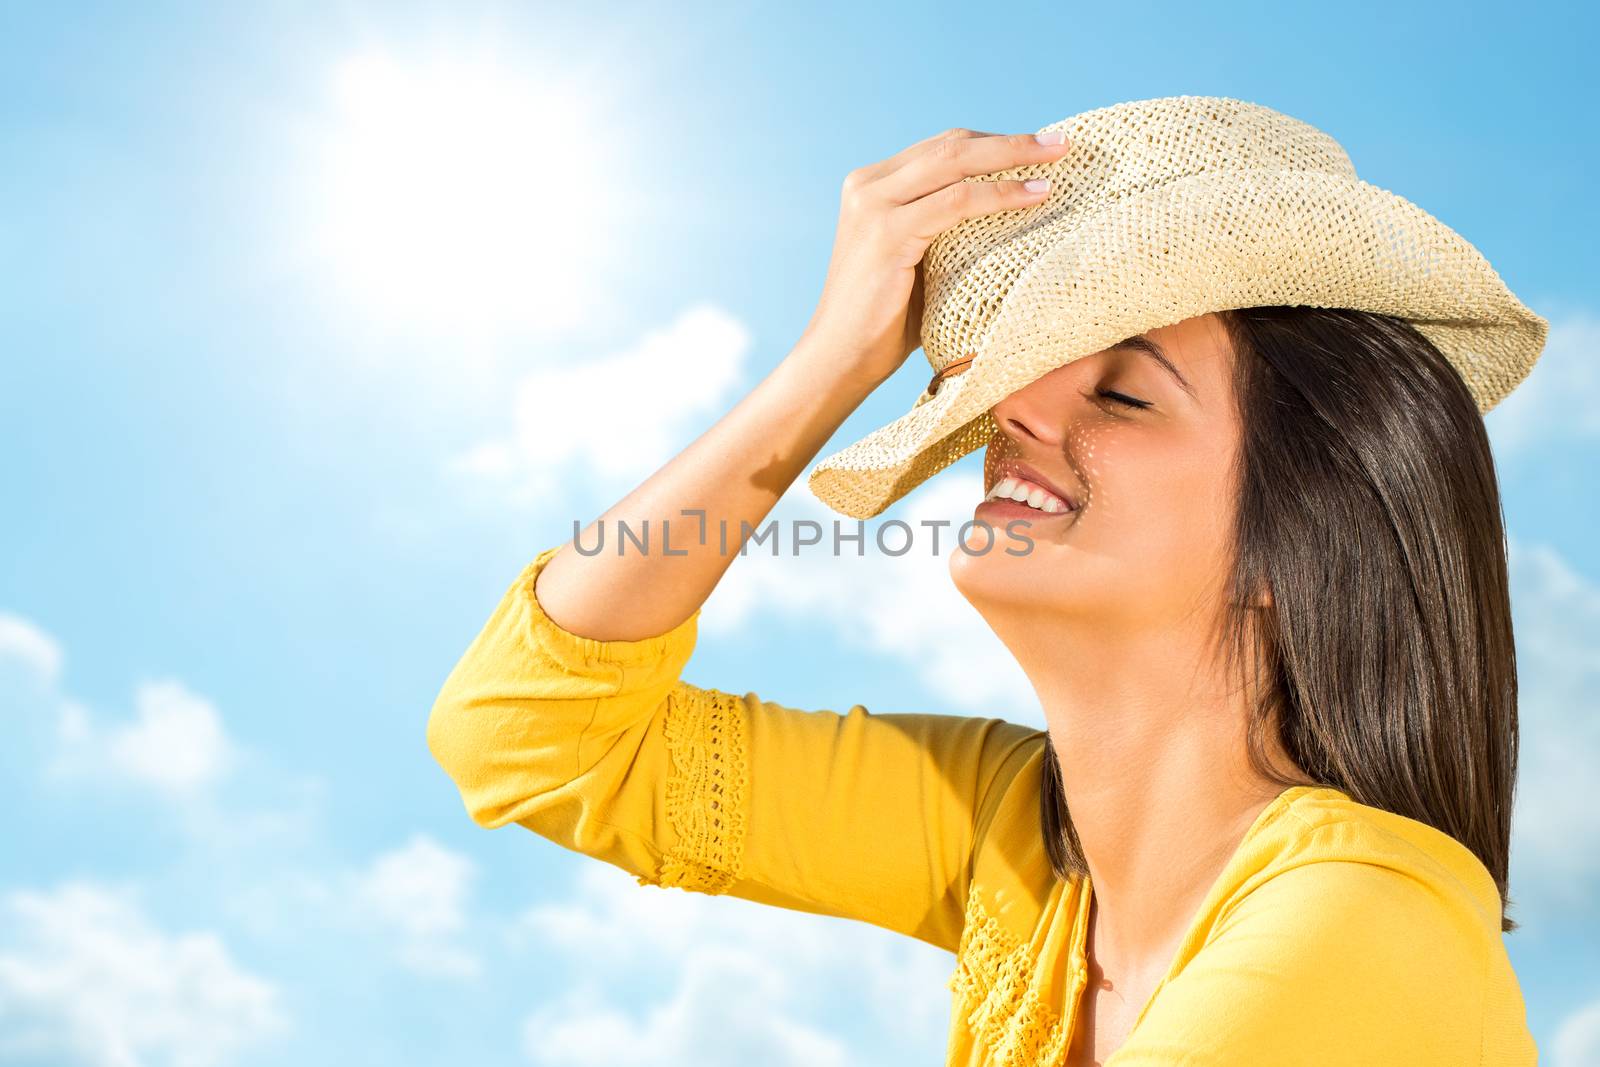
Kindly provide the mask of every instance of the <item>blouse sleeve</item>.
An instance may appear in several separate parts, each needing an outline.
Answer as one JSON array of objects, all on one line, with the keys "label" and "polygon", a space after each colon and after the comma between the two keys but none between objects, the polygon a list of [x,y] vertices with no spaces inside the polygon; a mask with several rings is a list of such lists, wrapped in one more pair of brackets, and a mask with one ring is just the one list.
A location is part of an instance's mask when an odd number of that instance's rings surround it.
[{"label": "blouse sleeve", "polygon": [[[1483,1053],[1487,962],[1481,918],[1403,870],[1363,862],[1323,861],[1302,864],[1274,876],[1249,893],[1220,924],[1214,936],[1150,1003],[1126,1042],[1108,1059],[1108,1067],[1223,1067],[1236,1064],[1406,1064],[1415,1067],[1438,1067],[1489,1064]],[[1509,1067],[1532,1067],[1536,1058],[1530,1041],[1518,1056],[1491,1060]]]},{"label": "blouse sleeve", "polygon": [[626,869],[639,883],[733,896],[784,908],[861,920],[956,952],[962,931],[973,856],[1007,785],[1039,744],[1043,731],[999,719],[916,713],[874,714],[857,703],[846,711],[800,710],[762,699],[689,685],[679,678],[695,644],[699,611],[666,633],[634,641],[599,641],[566,631],[544,614],[534,594],[536,576],[561,545],[544,550],[517,577],[446,680],[428,719],[427,740],[431,752],[457,786],[469,817],[485,829],[516,823],[564,847]]}]

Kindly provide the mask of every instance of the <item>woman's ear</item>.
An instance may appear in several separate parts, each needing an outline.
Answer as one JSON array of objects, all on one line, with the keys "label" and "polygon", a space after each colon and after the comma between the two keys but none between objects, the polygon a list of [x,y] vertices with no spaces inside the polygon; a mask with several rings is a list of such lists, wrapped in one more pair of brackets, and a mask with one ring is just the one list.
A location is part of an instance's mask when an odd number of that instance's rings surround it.
[{"label": "woman's ear", "polygon": [[1251,602],[1253,607],[1265,608],[1269,608],[1273,607],[1273,599],[1270,585],[1263,582],[1260,589]]}]

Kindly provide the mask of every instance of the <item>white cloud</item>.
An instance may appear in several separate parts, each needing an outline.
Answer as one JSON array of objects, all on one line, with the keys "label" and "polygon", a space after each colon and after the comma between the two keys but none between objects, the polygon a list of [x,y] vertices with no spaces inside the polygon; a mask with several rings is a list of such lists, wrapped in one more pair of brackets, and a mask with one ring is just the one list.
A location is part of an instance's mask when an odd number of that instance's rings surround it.
[{"label": "white cloud", "polygon": [[476,875],[474,864],[464,856],[443,847],[425,835],[417,834],[401,847],[378,856],[367,869],[352,876],[352,896],[360,909],[401,936],[395,948],[401,962],[416,972],[451,977],[474,977],[482,971],[478,958],[452,942],[467,927],[466,906],[471,884]]},{"label": "white cloud", "polygon": [[645,1007],[639,1019],[585,990],[540,1007],[524,1024],[524,1050],[531,1061],[546,1065],[607,1067],[621,1063],[651,1063],[681,1065],[741,1065],[755,1063],[817,1067],[842,1067],[855,1062],[842,1041],[786,1015],[782,1007],[791,990],[779,964],[757,958],[746,950],[711,945],[692,949],[683,960],[681,975],[665,999]]},{"label": "white cloud", "polygon": [[21,665],[32,681],[4,683],[8,696],[20,703],[24,697],[42,699],[48,716],[53,717],[54,737],[38,741],[54,747],[40,755],[47,774],[71,779],[122,780],[186,798],[217,784],[233,770],[241,755],[229,738],[215,705],[173,678],[139,682],[134,693],[135,716],[131,721],[100,723],[89,708],[69,696],[63,688],[62,667],[66,657],[59,642],[35,623],[15,615],[0,614],[0,663]]},{"label": "white cloud", "polygon": [[165,933],[151,922],[131,892],[77,881],[48,892],[13,891],[0,898],[0,1061],[69,1063],[105,1067],[153,1065],[199,1067],[231,1061],[237,1052],[286,1029],[277,988],[237,966],[219,935],[209,932]]},{"label": "white cloud", "polygon": [[[767,546],[746,546],[747,556],[734,561],[702,611],[702,630],[727,635],[745,630],[755,614],[765,612],[827,625],[841,644],[875,653],[901,664],[930,692],[939,693],[965,712],[1044,726],[1036,694],[1014,657],[955,586],[949,574],[949,555],[957,550],[955,535],[983,494],[979,473],[949,472],[921,487],[899,517],[912,531],[884,525],[888,519],[868,520],[863,527],[864,555],[857,557],[855,544],[842,542],[839,556],[832,552],[835,522],[841,537],[857,533],[857,522],[829,510],[799,483],[782,498],[770,517],[778,523],[779,556]],[[793,528],[798,519],[819,523],[823,540],[792,555]],[[715,527],[707,529],[708,542],[719,538]],[[904,555],[888,555],[910,544]]]},{"label": "white cloud", "polygon": [[99,726],[85,707],[64,701],[61,711],[61,738],[64,743],[55,771],[59,774],[97,775],[109,772],[122,779],[179,796],[214,786],[230,772],[239,758],[214,705],[185,686],[181,681],[167,679],[138,684],[135,694],[135,720]]},{"label": "white cloud", "polygon": [[378,856],[360,879],[359,888],[363,900],[372,906],[377,914],[413,936],[424,937],[457,932],[463,927],[463,902],[473,870],[471,862],[461,855],[444,848],[425,835],[413,836],[404,846]]},{"label": "white cloud", "polygon": [[0,660],[16,663],[29,671],[37,683],[47,687],[56,685],[60,676],[64,657],[60,644],[51,636],[30,621],[14,614],[0,612]]},{"label": "white cloud", "polygon": [[[142,681],[135,686],[132,717],[96,713],[66,690],[60,667],[66,660],[56,639],[28,621],[10,615],[1,626],[0,666],[29,662],[26,679],[0,669],[0,706],[20,716],[7,737],[18,754],[16,787],[28,792],[42,785],[56,790],[46,801],[68,813],[104,813],[107,804],[149,796],[161,801],[160,815],[173,821],[214,873],[234,858],[251,865],[254,857],[302,846],[311,839],[321,818],[325,784],[311,776],[287,776],[232,740],[217,706],[175,678]],[[244,803],[228,803],[228,796],[244,798]]]},{"label": "white cloud", "polygon": [[180,681],[166,680],[139,684],[136,694],[137,722],[112,730],[107,740],[111,761],[130,777],[164,789],[185,790],[210,785],[226,773],[234,758],[215,706],[188,690]]},{"label": "white cloud", "polygon": [[1600,818],[1581,787],[1600,763],[1600,588],[1583,577],[1550,548],[1510,539],[1511,588],[1518,657],[1520,750],[1513,850],[1513,896],[1589,914],[1600,891]]},{"label": "white cloud", "polygon": [[[518,506],[548,505],[569,497],[562,488],[580,486],[603,494],[638,483],[701,428],[707,416],[724,411],[741,376],[751,341],[749,331],[736,319],[712,305],[690,307],[665,328],[649,332],[633,348],[607,356],[540,367],[514,386],[509,436],[476,443],[451,460],[445,468],[455,476],[489,486]],[[561,516],[566,523],[583,517],[575,513]]]},{"label": "white cloud", "polygon": [[404,844],[379,854],[364,863],[336,868],[296,869],[284,866],[266,871],[231,896],[224,905],[230,919],[258,939],[280,945],[306,945],[329,938],[366,937],[359,950],[376,958],[391,959],[413,973],[435,978],[474,979],[484,974],[484,962],[478,946],[486,937],[491,944],[498,928],[473,910],[470,902],[478,875],[477,866],[465,856],[442,846],[426,834],[414,834]]},{"label": "white cloud", "polygon": [[[761,1061],[778,1064],[848,1064],[882,1062],[834,1034],[841,1011],[861,1013],[851,1024],[874,1024],[900,1062],[937,1062],[950,1012],[946,984],[955,963],[951,954],[898,934],[855,923],[741,900],[638,885],[632,877],[603,864],[585,863],[569,900],[531,907],[509,934],[510,947],[545,957],[554,951],[562,957],[563,982],[573,985],[558,1001],[540,1004],[524,1025],[524,1049],[532,1062],[558,1067],[644,1062],[712,1067]],[[650,976],[637,996],[623,992],[642,975]]]},{"label": "white cloud", "polygon": [[1600,318],[1582,310],[1552,323],[1546,347],[1527,378],[1484,418],[1497,456],[1506,456],[1546,443],[1577,439],[1600,440]]},{"label": "white cloud", "polygon": [[12,614],[0,614],[0,660],[25,665],[37,693],[54,714],[54,749],[40,754],[48,775],[97,779],[108,776],[171,793],[192,793],[218,783],[233,770],[239,756],[214,705],[178,680],[141,681],[134,691],[134,721],[101,725],[86,706],[68,696],[62,687],[61,666],[66,659],[58,640],[33,623]]},{"label": "white cloud", "polygon": [[1560,1025],[1551,1044],[1551,1067],[1600,1067],[1600,999],[1570,1014]]}]

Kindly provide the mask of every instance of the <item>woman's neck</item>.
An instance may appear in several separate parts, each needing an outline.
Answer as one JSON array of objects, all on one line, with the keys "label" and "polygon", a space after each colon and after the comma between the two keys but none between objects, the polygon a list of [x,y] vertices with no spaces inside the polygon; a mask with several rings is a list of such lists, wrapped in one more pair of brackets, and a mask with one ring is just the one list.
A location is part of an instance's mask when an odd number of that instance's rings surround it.
[{"label": "woman's neck", "polygon": [[[1163,976],[1189,923],[1254,820],[1286,787],[1251,768],[1247,756],[1245,728],[1255,691],[1245,689],[1209,662],[1209,634],[1176,630],[1135,633],[1086,632],[1064,624],[1053,634],[1034,623],[1018,643],[1008,642],[1041,698],[1073,825],[1087,861],[1097,910],[1096,932],[1097,960],[1109,974]],[[1272,737],[1269,754],[1277,770],[1295,780],[1308,782]]]}]

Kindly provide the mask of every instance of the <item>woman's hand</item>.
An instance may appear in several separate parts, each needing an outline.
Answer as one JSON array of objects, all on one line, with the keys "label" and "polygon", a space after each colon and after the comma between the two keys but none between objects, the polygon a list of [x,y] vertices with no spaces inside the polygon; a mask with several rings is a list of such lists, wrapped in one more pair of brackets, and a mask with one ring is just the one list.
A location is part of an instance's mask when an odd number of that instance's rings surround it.
[{"label": "woman's hand", "polygon": [[[1026,194],[1020,181],[962,182],[961,178],[1059,158],[1064,147],[1038,145],[1032,135],[1002,136],[957,129],[913,146],[888,160],[853,172],[845,183],[839,230],[822,301],[795,349],[718,421],[586,528],[578,542],[604,550],[597,553],[557,552],[540,573],[534,594],[550,619],[573,633],[598,640],[636,640],[663,634],[701,607],[753,531],[760,528],[777,501],[873,388],[893,373],[919,344],[922,306],[920,259],[933,237],[965,217],[1038,203],[1044,194]],[[625,521],[633,532],[657,530],[656,550],[623,552],[620,530]]]},{"label": "woman's hand", "polygon": [[997,135],[957,127],[915,144],[885,160],[854,170],[844,179],[839,222],[823,294],[804,335],[832,355],[841,371],[876,385],[894,373],[920,344],[923,303],[922,257],[935,236],[964,219],[996,211],[1026,207],[1043,201],[1049,190],[1029,191],[1020,180],[965,182],[963,178],[1061,158],[1069,144],[1041,145],[1032,134]]}]

